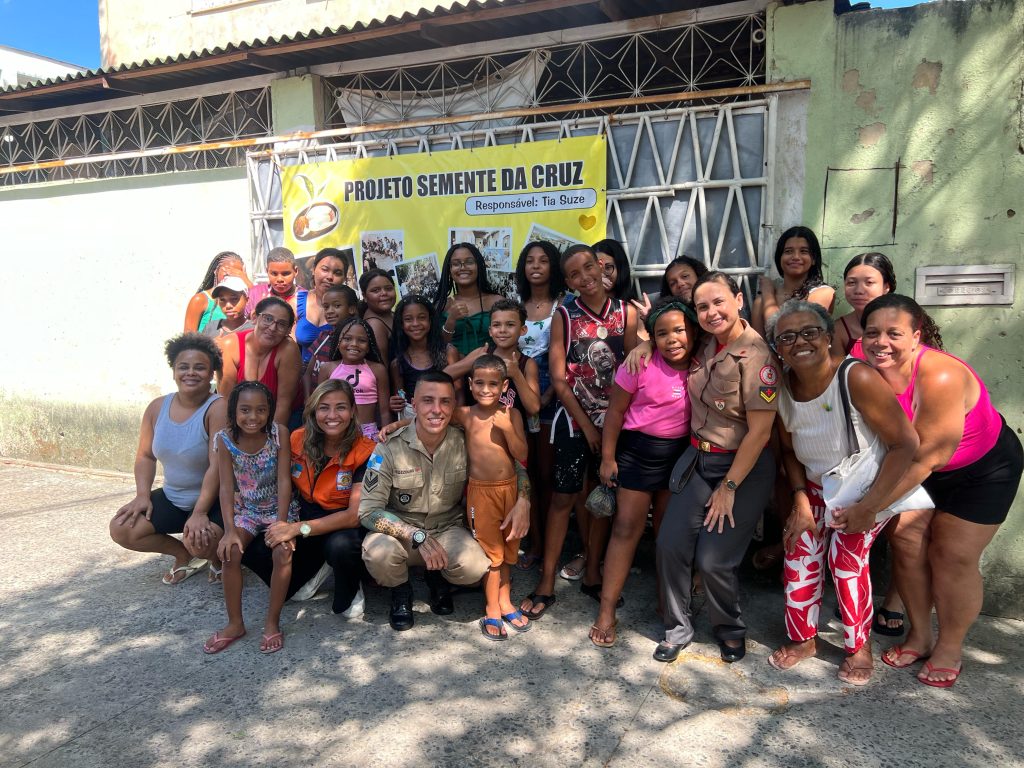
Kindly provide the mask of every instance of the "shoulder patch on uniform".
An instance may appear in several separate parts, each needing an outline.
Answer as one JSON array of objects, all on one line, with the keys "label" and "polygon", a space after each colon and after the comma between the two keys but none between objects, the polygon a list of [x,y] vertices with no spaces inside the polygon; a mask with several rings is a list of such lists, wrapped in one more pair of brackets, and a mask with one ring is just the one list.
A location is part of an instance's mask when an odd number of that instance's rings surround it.
[{"label": "shoulder patch on uniform", "polygon": [[760,397],[766,402],[769,403],[773,402],[776,398],[777,394],[777,388],[764,386],[759,388]]},{"label": "shoulder patch on uniform", "polygon": [[336,490],[338,491],[351,490],[353,483],[353,475],[351,471],[341,470],[337,472],[336,481]]},{"label": "shoulder patch on uniform", "polygon": [[377,487],[379,480],[379,476],[376,471],[368,469],[364,474],[363,485],[364,488],[369,491],[373,491]]},{"label": "shoulder patch on uniform", "polygon": [[291,475],[293,478],[297,478],[301,476],[302,472],[302,464],[297,462],[292,464],[291,469]]},{"label": "shoulder patch on uniform", "polygon": [[377,446],[367,461],[367,470],[379,470],[383,464],[383,456],[378,451],[381,446]]},{"label": "shoulder patch on uniform", "polygon": [[762,383],[766,385],[773,386],[777,383],[778,377],[778,373],[775,367],[771,365],[765,365],[760,369],[759,376]]},{"label": "shoulder patch on uniform", "polygon": [[725,399],[715,399],[714,402],[716,408],[720,411],[724,411],[725,407]]}]

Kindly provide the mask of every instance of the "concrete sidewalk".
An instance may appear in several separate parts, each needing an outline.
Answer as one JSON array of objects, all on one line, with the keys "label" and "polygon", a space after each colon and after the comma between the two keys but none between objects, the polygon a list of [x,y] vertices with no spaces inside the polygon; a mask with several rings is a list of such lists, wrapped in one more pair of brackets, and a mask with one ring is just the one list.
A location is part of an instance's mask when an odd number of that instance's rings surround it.
[{"label": "concrete sidewalk", "polygon": [[[504,765],[531,766],[1006,766],[1024,763],[1024,667],[1019,656],[1024,623],[983,617],[969,635],[963,678],[948,692],[917,684],[912,670],[895,671],[876,661],[875,680],[865,688],[846,687],[834,677],[843,652],[835,622],[822,632],[822,656],[786,674],[770,669],[765,657],[783,638],[781,589],[767,581],[747,586],[748,656],[734,666],[721,663],[704,618],[698,617],[698,639],[674,665],[661,665],[650,658],[660,632],[654,611],[654,578],[648,570],[628,582],[616,648],[598,650],[586,638],[597,604],[560,579],[557,604],[529,633],[504,643],[488,642],[478,632],[479,596],[459,595],[454,616],[437,618],[422,601],[427,591],[417,584],[417,626],[399,635],[387,625],[387,591],[369,589],[365,619],[349,622],[331,614],[329,598],[284,607],[285,650],[263,657],[256,650],[268,592],[250,573],[243,596],[250,636],[218,656],[204,656],[201,642],[225,621],[222,596],[201,574],[173,589],[159,583],[166,561],[118,549],[107,537],[107,520],[135,492],[131,480],[0,464],[0,512],[6,556],[0,562],[0,693],[0,766],[237,766],[270,765],[447,766]],[[528,592],[537,576],[517,574],[515,597]]]}]

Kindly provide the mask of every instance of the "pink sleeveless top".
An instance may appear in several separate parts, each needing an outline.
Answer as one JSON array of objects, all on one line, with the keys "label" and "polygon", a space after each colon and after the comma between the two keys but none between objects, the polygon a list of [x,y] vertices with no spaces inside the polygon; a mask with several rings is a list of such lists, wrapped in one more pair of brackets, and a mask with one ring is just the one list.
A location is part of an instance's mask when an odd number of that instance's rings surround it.
[{"label": "pink sleeveless top", "polygon": [[357,405],[378,404],[378,394],[376,377],[368,364],[352,365],[341,363],[332,372],[330,378],[346,380],[352,385]]},{"label": "pink sleeveless top", "polygon": [[970,465],[981,458],[995,446],[1002,428],[1002,418],[991,402],[986,387],[973,369],[963,361],[947,353],[923,345],[914,362],[911,378],[907,389],[902,393],[897,393],[897,399],[910,420],[914,420],[913,402],[916,379],[921,358],[925,352],[934,352],[945,355],[959,362],[969,370],[978,382],[980,393],[977,403],[965,417],[963,435],[959,444],[946,465],[938,471],[951,471]]},{"label": "pink sleeveless top", "polygon": [[866,357],[863,348],[862,339],[857,339],[849,348],[847,355],[862,361],[866,361]]}]

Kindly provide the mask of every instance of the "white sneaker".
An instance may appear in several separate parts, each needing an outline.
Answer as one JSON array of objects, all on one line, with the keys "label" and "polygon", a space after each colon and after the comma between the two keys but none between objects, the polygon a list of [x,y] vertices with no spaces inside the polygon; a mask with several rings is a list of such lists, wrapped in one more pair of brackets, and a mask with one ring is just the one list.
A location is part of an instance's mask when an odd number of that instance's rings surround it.
[{"label": "white sneaker", "polygon": [[315,595],[332,571],[331,566],[325,562],[317,574],[298,590],[291,598],[292,601],[304,601],[312,599]]},{"label": "white sneaker", "polygon": [[349,607],[341,613],[342,617],[349,619],[355,619],[364,616],[365,602],[364,594],[361,585],[360,586]]}]

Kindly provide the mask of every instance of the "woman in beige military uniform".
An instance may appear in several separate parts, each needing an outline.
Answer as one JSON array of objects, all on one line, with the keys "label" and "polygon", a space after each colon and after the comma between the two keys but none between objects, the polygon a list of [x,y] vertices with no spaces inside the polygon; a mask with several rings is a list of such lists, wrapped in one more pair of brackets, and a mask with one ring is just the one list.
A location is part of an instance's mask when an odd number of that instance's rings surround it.
[{"label": "woman in beige military uniform", "polygon": [[745,656],[745,629],[739,605],[738,568],[773,487],[776,463],[767,447],[777,407],[778,364],[767,344],[740,316],[744,299],[732,277],[717,271],[703,275],[693,289],[693,299],[700,326],[707,335],[689,370],[688,389],[691,405],[691,446],[678,461],[669,482],[672,495],[657,540],[657,563],[664,608],[665,637],[654,653],[655,660],[671,662],[692,639],[691,585],[694,566],[701,572],[707,597],[708,614],[724,661],[737,661]]}]

